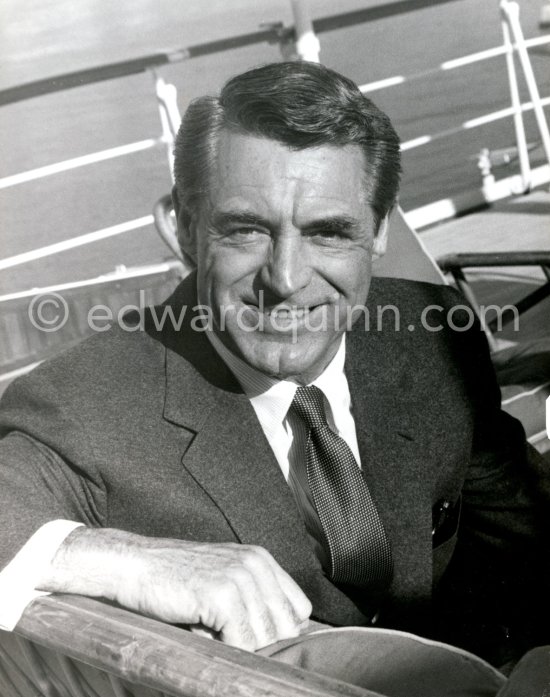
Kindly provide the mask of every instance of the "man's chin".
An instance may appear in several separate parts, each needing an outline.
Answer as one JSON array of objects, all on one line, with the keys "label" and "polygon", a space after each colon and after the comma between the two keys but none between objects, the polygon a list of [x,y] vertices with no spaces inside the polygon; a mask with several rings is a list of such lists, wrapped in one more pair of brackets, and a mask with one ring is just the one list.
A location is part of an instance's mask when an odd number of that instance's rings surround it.
[{"label": "man's chin", "polygon": [[311,382],[322,372],[336,353],[339,343],[335,340],[334,345],[312,346],[310,342],[302,341],[298,338],[284,335],[273,336],[263,333],[250,338],[245,346],[240,342],[235,342],[234,353],[252,367],[266,375],[280,380],[294,379],[300,382]]}]

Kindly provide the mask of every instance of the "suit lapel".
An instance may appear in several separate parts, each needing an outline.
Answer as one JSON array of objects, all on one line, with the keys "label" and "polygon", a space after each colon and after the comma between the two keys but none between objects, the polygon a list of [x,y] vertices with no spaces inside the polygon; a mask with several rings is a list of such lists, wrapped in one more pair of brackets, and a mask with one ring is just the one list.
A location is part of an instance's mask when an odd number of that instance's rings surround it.
[{"label": "suit lapel", "polygon": [[[287,569],[294,570],[313,562],[313,555],[302,520],[292,495],[260,426],[254,411],[245,395],[218,390],[208,405],[202,403],[203,415],[202,424],[194,423],[198,428],[194,439],[182,458],[183,465],[221,510],[235,534],[242,543],[263,546]],[[187,423],[180,424],[188,428],[192,425]],[[186,391],[181,394],[195,393]]]}]

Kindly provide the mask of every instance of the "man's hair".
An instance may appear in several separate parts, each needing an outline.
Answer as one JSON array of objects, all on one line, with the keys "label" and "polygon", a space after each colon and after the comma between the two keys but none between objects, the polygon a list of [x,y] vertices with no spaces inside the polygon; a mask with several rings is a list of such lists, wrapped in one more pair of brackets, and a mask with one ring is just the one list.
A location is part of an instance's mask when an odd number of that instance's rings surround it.
[{"label": "man's hair", "polygon": [[351,80],[321,65],[308,62],[284,62],[270,64],[248,71],[229,80],[223,88],[219,97],[206,96],[193,101],[187,109],[176,139],[174,173],[180,206],[189,215],[198,212],[202,197],[208,192],[210,172],[214,171],[219,134],[223,130],[273,139],[295,150],[324,145],[342,146],[355,143],[361,147],[365,156],[369,203],[374,214],[376,229],[394,205],[399,185],[400,165],[399,139],[388,117],[363,95]]}]

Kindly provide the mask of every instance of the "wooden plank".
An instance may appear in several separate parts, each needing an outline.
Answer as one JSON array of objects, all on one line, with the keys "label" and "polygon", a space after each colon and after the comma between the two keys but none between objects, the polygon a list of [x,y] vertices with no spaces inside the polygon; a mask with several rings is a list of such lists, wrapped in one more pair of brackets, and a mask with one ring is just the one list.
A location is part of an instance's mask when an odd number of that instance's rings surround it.
[{"label": "wooden plank", "polygon": [[38,644],[105,671],[132,683],[143,685],[181,697],[381,697],[376,693],[281,663],[277,661],[200,637],[177,627],[165,624],[92,599],[77,596],[57,595],[37,599],[27,609],[16,628],[17,634]]}]

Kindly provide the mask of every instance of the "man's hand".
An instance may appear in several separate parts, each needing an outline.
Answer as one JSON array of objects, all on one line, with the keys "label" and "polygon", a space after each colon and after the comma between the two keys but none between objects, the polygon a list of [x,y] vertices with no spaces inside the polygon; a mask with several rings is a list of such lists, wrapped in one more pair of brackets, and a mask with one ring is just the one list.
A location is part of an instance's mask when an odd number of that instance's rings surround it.
[{"label": "man's hand", "polygon": [[111,529],[92,529],[81,527],[70,534],[58,551],[38,589],[108,598],[125,607],[167,622],[206,627],[226,643],[249,650],[256,650],[276,641],[298,635],[301,627],[311,613],[311,603],[293,580],[264,548],[230,543],[219,544],[191,542],[160,538],[150,538]]}]

